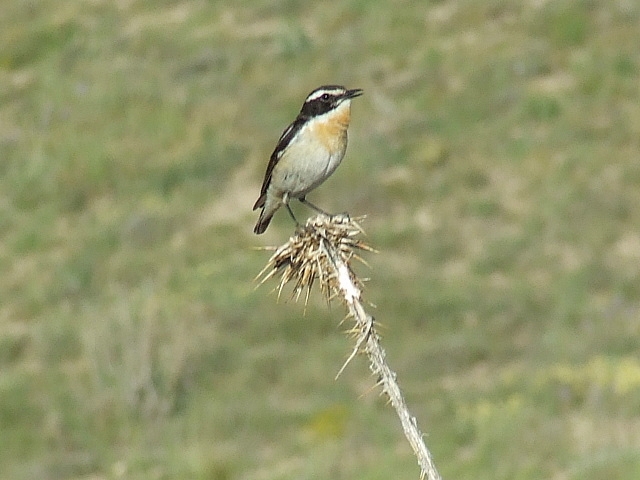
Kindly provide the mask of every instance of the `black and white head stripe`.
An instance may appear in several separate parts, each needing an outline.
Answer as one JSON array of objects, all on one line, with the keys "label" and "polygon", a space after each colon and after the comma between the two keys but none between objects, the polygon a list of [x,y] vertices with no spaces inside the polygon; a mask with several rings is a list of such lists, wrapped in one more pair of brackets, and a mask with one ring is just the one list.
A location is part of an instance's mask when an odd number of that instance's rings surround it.
[{"label": "black and white head stripe", "polygon": [[349,100],[362,94],[362,90],[358,89],[348,90],[344,87],[339,85],[326,85],[318,88],[311,92],[307,97],[300,113],[305,116],[315,116],[323,114],[332,110],[338,106],[344,100]]},{"label": "black and white head stripe", "polygon": [[325,95],[330,98],[334,98],[342,96],[346,92],[346,88],[342,86],[338,85],[326,85],[320,87],[316,89],[307,96],[305,102],[311,102],[315,100],[321,99]]}]

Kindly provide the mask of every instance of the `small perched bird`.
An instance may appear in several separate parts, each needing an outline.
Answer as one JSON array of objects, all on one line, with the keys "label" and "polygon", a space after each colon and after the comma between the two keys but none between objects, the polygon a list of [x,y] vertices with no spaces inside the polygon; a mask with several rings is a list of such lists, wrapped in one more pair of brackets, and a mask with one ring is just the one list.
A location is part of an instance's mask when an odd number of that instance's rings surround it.
[{"label": "small perched bird", "polygon": [[284,204],[293,219],[298,223],[289,206],[289,199],[296,198],[317,211],[324,212],[306,200],[305,195],[324,182],[336,169],[344,157],[347,145],[347,131],[350,121],[351,100],[363,94],[361,89],[350,89],[336,85],[325,85],[314,90],[307,97],[298,116],[283,132],[269,160],[259,197],[252,210],[262,209],[253,233],[261,234],[266,230],[274,214]]}]

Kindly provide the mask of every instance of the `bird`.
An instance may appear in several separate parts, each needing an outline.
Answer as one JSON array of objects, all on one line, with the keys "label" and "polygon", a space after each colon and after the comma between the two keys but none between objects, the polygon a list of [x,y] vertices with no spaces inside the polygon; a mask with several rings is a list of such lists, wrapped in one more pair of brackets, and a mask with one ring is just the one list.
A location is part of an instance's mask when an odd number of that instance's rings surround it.
[{"label": "bird", "polygon": [[253,210],[261,209],[259,217],[253,231],[256,235],[264,233],[276,211],[284,205],[295,222],[298,223],[289,205],[290,199],[295,198],[318,212],[327,213],[306,200],[306,195],[325,181],[337,169],[344,157],[347,146],[347,132],[351,117],[351,100],[363,94],[363,89],[348,89],[340,85],[322,85],[308,94],[297,117],[282,133],[272,154],[267,166],[259,197],[253,206]]}]

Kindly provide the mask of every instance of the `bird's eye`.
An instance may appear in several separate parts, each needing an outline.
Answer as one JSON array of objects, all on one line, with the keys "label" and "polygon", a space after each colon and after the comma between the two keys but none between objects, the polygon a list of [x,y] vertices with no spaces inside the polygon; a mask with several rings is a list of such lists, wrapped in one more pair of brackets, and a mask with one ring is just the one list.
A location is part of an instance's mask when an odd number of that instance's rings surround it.
[{"label": "bird's eye", "polygon": [[321,98],[324,101],[328,101],[330,99],[330,95],[326,93],[322,95]]}]

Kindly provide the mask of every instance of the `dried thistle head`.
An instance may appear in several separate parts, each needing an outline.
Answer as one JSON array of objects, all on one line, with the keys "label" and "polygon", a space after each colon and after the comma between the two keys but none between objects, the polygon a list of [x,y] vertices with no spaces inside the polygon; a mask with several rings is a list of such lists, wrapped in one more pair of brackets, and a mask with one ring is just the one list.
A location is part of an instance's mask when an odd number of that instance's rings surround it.
[{"label": "dried thistle head", "polygon": [[362,283],[350,268],[350,260],[355,258],[366,264],[357,251],[375,251],[356,237],[364,233],[357,221],[344,214],[329,216],[321,214],[308,219],[305,225],[298,227],[293,236],[284,244],[276,249],[265,267],[257,276],[261,284],[275,276],[279,276],[280,280],[277,288],[279,297],[286,283],[294,282],[292,297],[297,301],[304,290],[306,306],[311,289],[315,281],[319,279],[321,292],[329,301],[336,292],[338,275],[334,259],[336,255],[347,265],[354,284],[360,285]]}]

